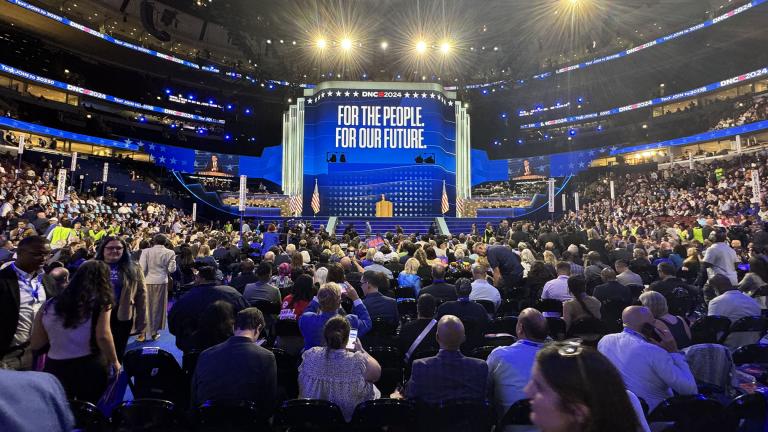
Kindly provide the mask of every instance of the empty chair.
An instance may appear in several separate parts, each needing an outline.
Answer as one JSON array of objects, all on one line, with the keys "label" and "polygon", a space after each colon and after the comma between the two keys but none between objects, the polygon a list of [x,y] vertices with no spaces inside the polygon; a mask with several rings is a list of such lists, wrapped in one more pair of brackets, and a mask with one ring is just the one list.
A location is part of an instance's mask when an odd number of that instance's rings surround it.
[{"label": "empty chair", "polygon": [[517,316],[520,310],[519,305],[517,301],[513,301],[509,299],[502,299],[502,301],[498,308],[496,312],[496,316],[500,317],[513,316]]},{"label": "empty chair", "polygon": [[562,318],[554,317],[546,317],[550,337],[556,340],[563,340],[566,336],[566,326],[565,322]]},{"label": "empty chair", "polygon": [[402,320],[411,320],[416,319],[417,315],[417,303],[416,299],[410,298],[397,298],[397,304],[398,312]]},{"label": "empty chair", "polygon": [[418,405],[417,411],[419,430],[426,430],[461,432],[489,432],[493,424],[493,415],[490,403],[486,401],[466,400],[445,401],[438,406]]},{"label": "empty chair", "polygon": [[416,418],[416,408],[414,403],[406,400],[388,399],[376,399],[360,403],[355,409],[351,423],[352,427],[355,431],[372,431],[407,430],[414,425]]},{"label": "empty chair", "polygon": [[107,431],[109,426],[109,421],[95,405],[89,402],[80,400],[70,400],[69,405],[75,419],[75,428],[84,432],[98,432]]},{"label": "empty chair", "polygon": [[277,374],[278,397],[282,400],[292,399],[298,397],[298,358],[288,353],[284,350],[279,348],[270,349],[276,358]]},{"label": "empty chair", "polygon": [[275,322],[275,333],[277,337],[302,337],[298,324],[297,320],[291,319],[280,319]]},{"label": "empty chair", "polygon": [[532,425],[530,418],[531,407],[530,407],[530,399],[521,399],[514,403],[507,411],[497,426],[501,431],[505,426],[518,425]]},{"label": "empty chair", "polygon": [[567,338],[580,338],[584,344],[595,347],[601,337],[608,333],[607,327],[605,325],[601,320],[595,318],[588,317],[579,319],[572,323],[567,332]]},{"label": "empty chair", "polygon": [[398,348],[387,346],[374,346],[367,350],[370,355],[378,361],[382,369],[381,377],[376,384],[382,395],[387,395],[391,394],[402,380],[403,370],[403,355]]},{"label": "empty chair", "polygon": [[470,354],[470,357],[478,358],[479,359],[486,360],[490,354],[497,346],[482,346],[473,349]]},{"label": "empty chair", "polygon": [[693,323],[691,327],[692,344],[711,343],[723,343],[728,334],[731,323],[727,317],[712,315],[702,317]]},{"label": "empty chair", "polygon": [[737,397],[726,406],[726,414],[733,423],[739,425],[738,431],[742,432],[749,432],[753,431],[757,432],[765,430],[766,414],[768,411],[768,404],[765,397],[761,392],[757,392],[750,394],[745,394]]},{"label": "empty chair", "polygon": [[261,311],[264,316],[273,315],[279,315],[281,308],[281,304],[279,303],[272,302],[268,300],[256,300],[252,302],[251,301],[250,306],[255,307]]},{"label": "empty chair", "polygon": [[507,346],[511,345],[517,341],[517,337],[504,334],[498,334],[494,335],[488,334],[484,336],[483,345],[486,346],[491,346],[496,347],[503,346]]},{"label": "empty chair", "polygon": [[516,337],[517,316],[506,316],[493,319],[486,328],[485,334],[492,334],[505,333]]},{"label": "empty chair", "polygon": [[558,300],[554,299],[541,299],[535,304],[534,308],[540,311],[547,317],[557,316],[562,317],[563,309],[562,302]]},{"label": "empty chair", "polygon": [[394,290],[394,294],[397,299],[404,298],[414,298],[416,297],[414,288],[412,287],[400,287],[395,289]]},{"label": "empty chair", "polygon": [[135,398],[144,398],[168,400],[183,406],[187,405],[189,394],[189,387],[186,376],[173,356],[168,352],[156,347],[146,347],[129,351],[125,354],[123,364],[125,372],[128,376],[130,389]]},{"label": "empty chair", "polygon": [[651,412],[648,418],[649,422],[674,422],[674,431],[686,432],[715,431],[730,430],[725,426],[730,423],[725,415],[724,407],[718,402],[700,395],[687,395],[685,396],[675,396],[664,401]]},{"label": "empty chair", "polygon": [[157,399],[135,399],[137,400],[123,402],[113,413],[112,418],[113,427],[116,432],[132,432],[136,431],[153,432],[178,431],[183,430],[182,419],[174,404],[170,401]]},{"label": "empty chair", "polygon": [[488,314],[492,317],[494,315],[496,310],[496,306],[494,302],[489,300],[473,300],[477,303],[483,306]]},{"label": "empty chair", "polygon": [[742,346],[757,343],[765,335],[768,330],[768,318],[757,316],[751,317],[744,317],[731,324],[728,335],[725,339],[724,343],[729,349],[734,350]]},{"label": "empty chair", "polygon": [[293,432],[315,432],[332,431],[345,425],[345,421],[339,406],[331,402],[323,400],[307,399],[292,399],[284,402],[277,412],[276,418],[277,422],[284,427],[288,428]]},{"label": "empty chair", "polygon": [[269,414],[266,415],[260,411],[255,403],[251,401],[225,400],[213,400],[205,402],[194,411],[194,420],[197,432],[208,431],[242,431],[267,430],[269,427],[268,421]]}]

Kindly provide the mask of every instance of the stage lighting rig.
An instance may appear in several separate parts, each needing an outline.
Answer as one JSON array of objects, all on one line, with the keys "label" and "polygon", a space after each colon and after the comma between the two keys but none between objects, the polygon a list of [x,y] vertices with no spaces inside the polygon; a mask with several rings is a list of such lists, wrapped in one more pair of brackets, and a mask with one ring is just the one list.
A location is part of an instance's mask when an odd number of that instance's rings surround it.
[{"label": "stage lighting rig", "polygon": [[426,52],[427,48],[427,43],[423,40],[418,40],[415,45],[415,49],[417,53],[422,54]]}]

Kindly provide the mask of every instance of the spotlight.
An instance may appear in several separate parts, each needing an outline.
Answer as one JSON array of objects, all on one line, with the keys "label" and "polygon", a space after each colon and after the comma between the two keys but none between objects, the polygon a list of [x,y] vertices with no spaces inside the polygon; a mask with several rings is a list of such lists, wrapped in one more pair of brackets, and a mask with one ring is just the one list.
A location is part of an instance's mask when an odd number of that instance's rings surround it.
[{"label": "spotlight", "polygon": [[520,138],[520,139],[517,140],[517,143],[522,145],[524,142],[524,140]]},{"label": "spotlight", "polygon": [[343,38],[340,44],[342,49],[346,51],[350,50],[351,49],[353,44],[352,40],[348,38]]},{"label": "spotlight", "polygon": [[386,50],[388,47],[388,42],[386,41],[382,41],[380,45],[382,50]]},{"label": "spotlight", "polygon": [[570,136],[575,136],[577,133],[576,129],[569,129],[569,131],[568,132]]},{"label": "spotlight", "polygon": [[417,53],[421,54],[425,53],[427,49],[427,45],[425,41],[421,40],[418,40],[415,46],[415,49]]},{"label": "spotlight", "polygon": [[233,105],[231,104],[227,104],[226,107],[227,110],[231,110],[233,109]]},{"label": "spotlight", "polygon": [[451,48],[451,46],[449,42],[445,41],[441,43],[440,48],[441,53],[446,54],[447,54],[450,52]]},{"label": "spotlight", "polygon": [[324,38],[320,38],[316,40],[316,47],[321,50],[326,48],[327,44],[327,42]]},{"label": "spotlight", "polygon": [[171,93],[171,90],[169,89],[165,89],[165,93],[168,95],[172,94]]},{"label": "spotlight", "polygon": [[231,140],[231,135],[229,134],[225,134],[224,136],[224,140]]},{"label": "spotlight", "polygon": [[246,108],[245,111],[245,113],[246,115],[250,115],[252,111],[251,110],[250,108]]}]

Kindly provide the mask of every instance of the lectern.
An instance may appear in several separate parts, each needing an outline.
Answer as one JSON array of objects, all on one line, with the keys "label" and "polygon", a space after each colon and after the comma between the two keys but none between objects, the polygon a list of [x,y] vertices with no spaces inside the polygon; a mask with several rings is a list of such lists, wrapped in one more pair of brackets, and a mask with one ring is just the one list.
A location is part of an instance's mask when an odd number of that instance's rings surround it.
[{"label": "lectern", "polygon": [[381,194],[381,201],[376,203],[376,217],[393,217],[393,203],[386,200],[385,195]]}]

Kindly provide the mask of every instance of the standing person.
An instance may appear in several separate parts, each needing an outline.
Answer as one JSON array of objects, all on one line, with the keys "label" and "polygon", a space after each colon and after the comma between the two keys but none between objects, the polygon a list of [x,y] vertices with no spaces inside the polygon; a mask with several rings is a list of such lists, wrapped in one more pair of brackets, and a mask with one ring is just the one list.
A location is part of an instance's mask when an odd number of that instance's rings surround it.
[{"label": "standing person", "polygon": [[146,327],[146,317],[147,313],[146,296],[143,273],[137,264],[132,261],[126,243],[117,237],[108,236],[103,239],[98,248],[95,260],[103,261],[110,267],[110,280],[112,287],[115,307],[110,315],[110,325],[118,360],[122,361],[128,339],[133,328],[143,334]]},{"label": "standing person", "polygon": [[486,257],[490,267],[493,271],[493,285],[508,296],[520,299],[525,297],[524,293],[520,292],[515,292],[515,288],[522,279],[524,271],[518,256],[510,247],[502,245],[490,246],[483,243],[479,243],[474,245],[474,250],[478,255]]},{"label": "standing person", "polygon": [[0,368],[6,369],[27,370],[32,367],[32,353],[29,347],[33,322],[43,303],[52,293],[52,287],[46,286],[47,280],[44,276],[43,266],[51,253],[50,244],[46,238],[39,236],[33,236],[22,239],[18,244],[16,261],[0,271]]},{"label": "standing person", "polygon": [[[73,277],[71,282],[63,292],[45,303],[36,318],[31,340],[31,350],[39,350],[50,344],[44,371],[52,374],[58,378],[70,399],[79,399],[96,403],[106,388],[109,373],[117,373],[120,369],[109,324],[113,301],[109,266],[101,261],[88,261],[82,265]],[[97,347],[92,347],[91,340],[95,340]]]},{"label": "standing person", "polygon": [[[175,253],[166,247],[168,239],[162,234],[156,234],[153,239],[153,247],[143,250],[139,261],[145,278],[148,311],[147,318],[147,331],[151,336],[153,340],[159,339],[161,329],[165,328],[166,324],[168,296],[168,283],[172,273],[176,271]],[[143,332],[137,336],[137,341],[141,342],[145,341],[145,333]]]}]

